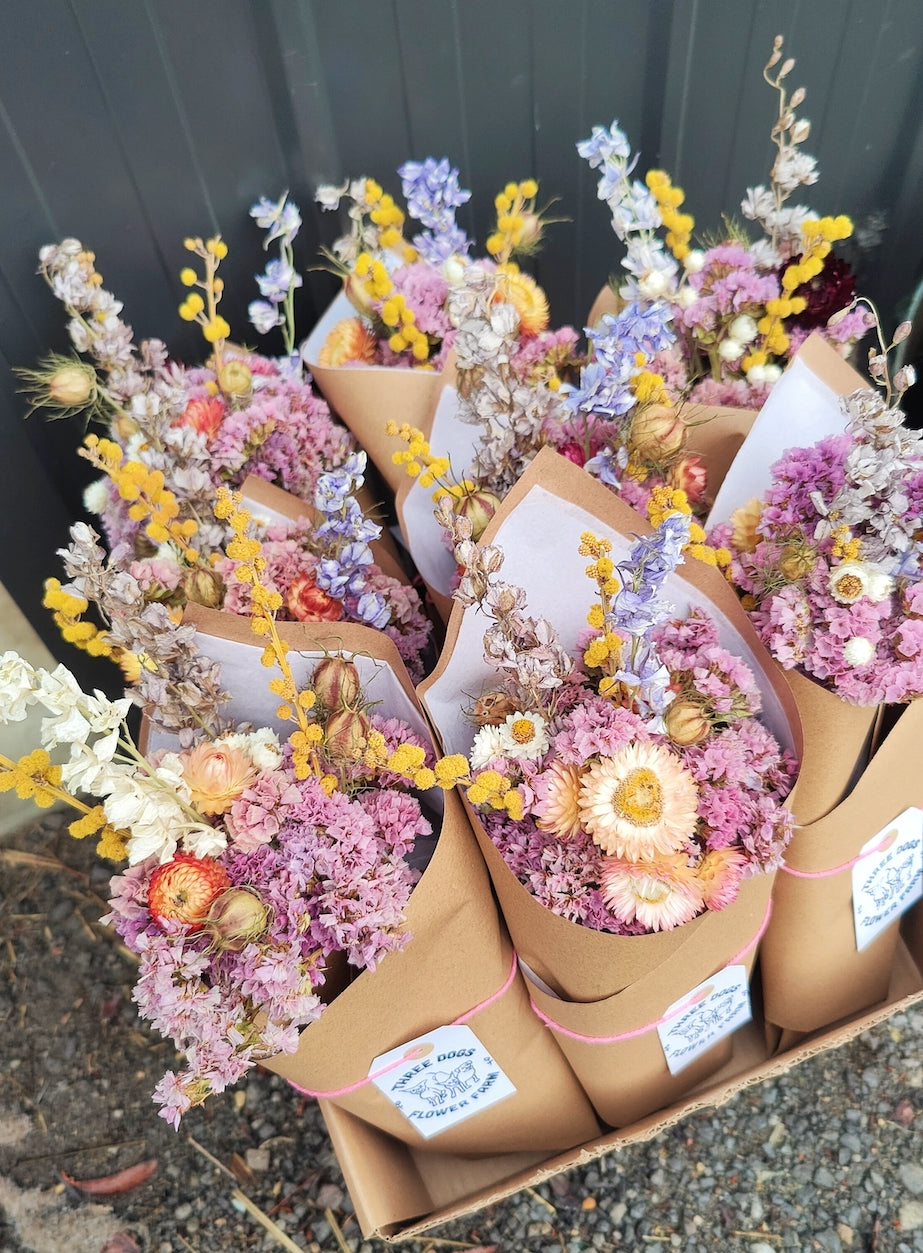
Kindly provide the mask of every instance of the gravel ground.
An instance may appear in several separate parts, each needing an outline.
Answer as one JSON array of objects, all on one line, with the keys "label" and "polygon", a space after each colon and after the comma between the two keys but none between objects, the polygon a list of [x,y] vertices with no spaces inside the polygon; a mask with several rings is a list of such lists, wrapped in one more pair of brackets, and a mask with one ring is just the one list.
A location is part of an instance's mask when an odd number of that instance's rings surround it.
[{"label": "gravel ground", "polygon": [[[235,1253],[293,1248],[319,1253],[383,1253],[385,1243],[363,1241],[319,1112],[275,1077],[258,1071],[241,1088],[192,1111],[177,1134],[155,1115],[149,1091],[171,1060],[169,1047],[138,1027],[130,1000],[132,963],[97,923],[107,873],[93,863],[92,850],[69,839],[54,816],[1,841],[0,857],[0,1238],[2,1253]],[[782,1078],[745,1090],[720,1109],[693,1114],[655,1138],[570,1172],[418,1239],[408,1247],[425,1252],[486,1246],[500,1253],[581,1253],[585,1250],[714,1249],[767,1253],[794,1249],[899,1253],[923,1250],[923,1009],[898,1014],[840,1049],[808,1060]],[[99,1196],[76,1189],[61,1176],[85,1182],[154,1160],[155,1173],[128,1191]]]}]

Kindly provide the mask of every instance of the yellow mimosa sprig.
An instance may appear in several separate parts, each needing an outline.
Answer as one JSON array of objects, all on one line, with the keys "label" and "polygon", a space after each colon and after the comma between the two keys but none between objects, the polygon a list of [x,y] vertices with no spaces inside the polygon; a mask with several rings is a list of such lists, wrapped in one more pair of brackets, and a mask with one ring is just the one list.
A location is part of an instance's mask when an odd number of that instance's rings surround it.
[{"label": "yellow mimosa sprig", "polygon": [[406,216],[389,193],[384,192],[380,184],[372,178],[366,178],[364,190],[366,207],[370,221],[378,228],[377,247],[383,251],[395,251],[401,248],[404,262],[409,263],[417,259],[417,251],[404,240],[402,232]]},{"label": "yellow mimosa sprig", "polygon": [[761,336],[760,346],[744,358],[741,364],[745,371],[756,365],[765,365],[771,356],[781,356],[789,349],[790,339],[782,325],[784,319],[804,312],[807,303],[805,298],[794,293],[824,271],[824,261],[831,251],[833,243],[850,237],[853,229],[852,220],[846,215],[809,218],[801,225],[802,252],[786,266],[781,277],[782,295],[766,302],[765,313],[756,324]]},{"label": "yellow mimosa sprig", "polygon": [[462,484],[455,484],[450,480],[451,463],[448,457],[436,457],[431,452],[429,443],[422,431],[405,423],[399,424],[390,419],[385,426],[386,434],[401,439],[407,447],[392,454],[392,464],[403,466],[409,477],[419,479],[421,487],[437,486],[431,497],[436,502],[445,494],[457,499],[466,489],[471,490],[475,485],[468,480],[464,480]]},{"label": "yellow mimosa sprig", "polygon": [[374,258],[367,252],[362,252],[356,259],[355,274],[361,282],[363,290],[372,304],[380,304],[377,315],[390,333],[387,343],[393,352],[398,353],[409,351],[414,361],[420,364],[428,360],[432,346],[429,337],[416,326],[416,314],[407,304],[403,294],[397,291],[383,262]]},{"label": "yellow mimosa sprig", "polygon": [[454,482],[449,458],[432,456],[429,444],[422,431],[407,424],[390,421],[386,424],[386,434],[402,439],[407,447],[392,454],[393,464],[403,466],[409,476],[418,480],[422,487],[435,487],[431,499],[437,503],[443,499],[449,500],[454,513],[469,520],[472,527],[472,538],[477,542],[501,502],[495,493],[467,478]]},{"label": "yellow mimosa sprig", "polygon": [[281,594],[267,587],[263,580],[266,564],[259,541],[249,535],[251,513],[243,507],[241,494],[220,486],[214,510],[217,518],[226,521],[233,535],[226,548],[227,556],[237,562],[235,577],[251,589],[251,630],[267,640],[260,664],[267,668],[278,667],[282,676],[270,680],[269,689],[281,699],[276,712],[280,720],[298,724],[288,737],[293,751],[293,767],[296,779],[304,779],[314,774],[329,794],[336,785],[336,777],[322,772],[316,751],[323,739],[323,729],[307,716],[316,704],[316,695],[311,688],[299,689],[287,658],[288,647],[278,634],[275,615],[282,604]]},{"label": "yellow mimosa sprig", "polygon": [[589,557],[593,559],[584,572],[596,584],[598,600],[588,610],[587,623],[601,634],[592,639],[583,654],[584,664],[591,669],[599,669],[605,672],[598,689],[600,695],[614,695],[619,684],[611,673],[620,667],[625,642],[617,633],[606,629],[606,621],[612,605],[612,597],[621,589],[621,583],[615,574],[615,567],[611,557],[612,545],[610,541],[596,536],[588,531],[581,534],[578,551],[581,556]]},{"label": "yellow mimosa sprig", "polygon": [[112,860],[122,860],[128,855],[125,833],[117,831],[107,820],[103,806],[99,805],[90,807],[66,790],[61,783],[61,766],[52,763],[48,751],[38,747],[15,761],[0,753],[0,793],[15,791],[19,799],[29,799],[40,808],[47,808],[58,802],[64,802],[83,815],[69,824],[69,835],[79,839],[95,834],[99,836],[97,851],[99,855]]},{"label": "yellow mimosa sprig", "polygon": [[109,657],[117,661],[124,651],[111,643],[103,630],[94,624],[83,620],[82,616],[89,608],[89,601],[66,590],[57,578],[48,578],[44,585],[43,606],[52,611],[53,620],[65,641],[93,656]]}]

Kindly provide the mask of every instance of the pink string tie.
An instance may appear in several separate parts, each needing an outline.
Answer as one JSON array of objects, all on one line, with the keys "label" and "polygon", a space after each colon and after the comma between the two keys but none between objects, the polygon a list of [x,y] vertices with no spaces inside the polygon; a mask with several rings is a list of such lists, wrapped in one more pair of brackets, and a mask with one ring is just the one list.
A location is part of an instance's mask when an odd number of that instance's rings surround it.
[{"label": "pink string tie", "polygon": [[780,869],[793,876],[804,879],[822,879],[837,875],[853,868],[866,858],[887,849],[893,841],[890,833],[883,837],[870,848],[860,853],[850,860],[830,869],[812,872],[798,870],[784,862],[780,865]]},{"label": "pink string tie", "polygon": [[[608,1036],[595,1036],[573,1031],[559,1023],[543,1011],[530,996],[530,1004],[537,1017],[548,1027],[558,1033],[578,1042],[593,1044],[610,1044],[627,1041],[639,1037],[659,1028],[685,1012],[703,998],[698,994],[690,994],[683,1002],[673,1008],[656,1020],[638,1028]],[[756,935],[732,958],[728,961],[723,969],[727,969],[738,964],[763,938],[771,918],[772,904],[771,899],[767,904],[765,913]]]}]

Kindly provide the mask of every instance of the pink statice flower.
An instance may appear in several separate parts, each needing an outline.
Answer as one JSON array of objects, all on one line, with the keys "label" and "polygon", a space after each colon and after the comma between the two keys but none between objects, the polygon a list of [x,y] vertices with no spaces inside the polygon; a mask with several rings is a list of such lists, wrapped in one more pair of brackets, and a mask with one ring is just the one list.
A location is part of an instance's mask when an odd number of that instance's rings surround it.
[{"label": "pink statice flower", "polygon": [[[723,908],[735,898],[742,879],[778,866],[793,832],[792,816],[783,803],[797,773],[796,763],[755,716],[762,704],[759,689],[750,667],[721,646],[715,623],[698,609],[688,617],[661,622],[653,635],[662,663],[669,668],[674,699],[693,703],[709,725],[705,741],[686,745],[672,741],[661,727],[594,691],[592,676],[586,671],[570,684],[549,725],[550,742],[540,761],[527,761],[507,752],[484,763],[500,773],[527,798],[521,820],[485,804],[478,815],[512,871],[542,905],[578,924],[624,936],[679,927],[705,909]],[[646,855],[628,856],[630,847],[646,848],[662,822],[664,843]],[[692,800],[693,812],[687,817],[682,807]]]},{"label": "pink statice flower", "polygon": [[846,433],[824,439],[812,447],[789,449],[772,468],[772,481],[760,505],[755,530],[733,518],[712,533],[710,542],[728,547],[732,554],[730,577],[743,596],[760,637],[783,667],[800,669],[848,702],[858,704],[899,703],[923,696],[923,628],[923,542],[923,439],[903,425],[901,411],[869,391],[859,391],[845,400],[850,419]]}]

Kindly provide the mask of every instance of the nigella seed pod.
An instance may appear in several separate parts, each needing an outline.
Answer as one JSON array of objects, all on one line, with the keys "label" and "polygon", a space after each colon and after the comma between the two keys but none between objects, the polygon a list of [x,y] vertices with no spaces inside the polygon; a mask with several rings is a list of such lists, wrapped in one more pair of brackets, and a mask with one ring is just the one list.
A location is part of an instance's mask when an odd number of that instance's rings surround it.
[{"label": "nigella seed pod", "polygon": [[257,940],[266,932],[271,916],[271,910],[252,890],[242,887],[231,887],[215,899],[210,908],[204,926],[209,933],[216,948],[234,952],[241,951],[248,944]]},{"label": "nigella seed pod", "polygon": [[312,677],[312,687],[318,699],[327,709],[334,710],[350,709],[354,707],[361,693],[361,684],[358,671],[354,663],[336,655],[324,658],[315,668]]},{"label": "nigella seed pod", "polygon": [[487,693],[476,700],[471,717],[477,726],[498,726],[504,723],[507,717],[516,711],[516,702],[506,693],[496,691]]},{"label": "nigella seed pod", "polygon": [[236,358],[231,358],[224,362],[218,372],[218,385],[226,395],[237,396],[246,396],[252,389],[252,372],[245,362]]},{"label": "nigella seed pod", "polygon": [[360,760],[367,746],[370,727],[370,720],[365,714],[347,709],[343,709],[329,717],[324,726],[324,748],[327,755],[333,762],[354,762]]},{"label": "nigella seed pod", "polygon": [[210,608],[219,608],[223,602],[225,589],[223,581],[218,571],[201,566],[196,566],[188,571],[183,582],[183,590],[187,601]]},{"label": "nigella seed pod", "polygon": [[363,281],[351,272],[346,278],[344,284],[344,293],[352,305],[361,316],[370,317],[374,316],[375,311],[373,299],[367,290]]},{"label": "nigella seed pod", "polygon": [[817,563],[817,556],[811,549],[787,544],[781,551],[778,562],[778,568],[783,577],[792,584],[806,577],[813,571]]},{"label": "nigella seed pod", "polygon": [[472,531],[471,538],[476,543],[480,538],[500,504],[500,498],[493,493],[485,490],[476,489],[460,498],[455,505],[455,511],[458,516],[465,518],[470,522]]},{"label": "nigella seed pod", "polygon": [[710,723],[700,707],[692,702],[684,700],[675,700],[668,706],[664,715],[664,724],[667,735],[678,746],[689,746],[701,743],[710,733]]},{"label": "nigella seed pod", "polygon": [[91,367],[75,363],[61,366],[47,377],[48,394],[55,405],[63,407],[82,407],[95,397],[97,382],[96,373]]},{"label": "nigella seed pod", "polygon": [[649,406],[638,411],[632,419],[630,431],[630,443],[640,457],[655,460],[663,460],[676,454],[682,449],[686,436],[686,425],[676,410],[658,406]]}]

